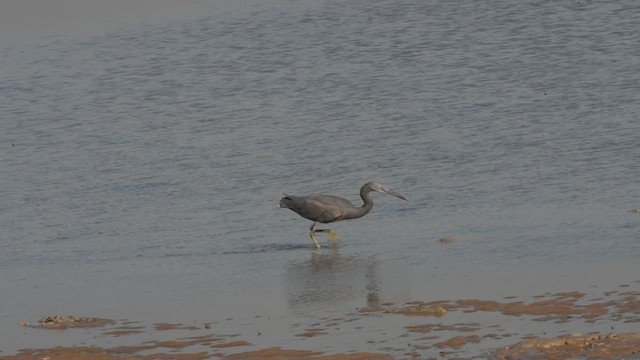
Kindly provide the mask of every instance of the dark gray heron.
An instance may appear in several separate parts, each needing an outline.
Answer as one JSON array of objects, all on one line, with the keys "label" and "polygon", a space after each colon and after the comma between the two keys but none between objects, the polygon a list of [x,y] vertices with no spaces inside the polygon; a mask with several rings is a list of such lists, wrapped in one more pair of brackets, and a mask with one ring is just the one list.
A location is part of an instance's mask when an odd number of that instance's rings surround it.
[{"label": "dark gray heron", "polygon": [[290,209],[306,219],[313,221],[310,231],[310,236],[316,247],[321,248],[315,236],[315,232],[329,232],[332,236],[332,241],[335,237],[335,230],[329,229],[316,229],[319,223],[325,224],[343,220],[360,218],[370,212],[374,204],[373,198],[369,193],[373,191],[381,192],[392,195],[401,199],[407,200],[404,196],[396,192],[381,184],[374,182],[368,182],[360,189],[360,195],[364,203],[361,207],[356,207],[349,201],[340,197],[329,195],[293,196],[286,194],[280,201],[280,207]]}]

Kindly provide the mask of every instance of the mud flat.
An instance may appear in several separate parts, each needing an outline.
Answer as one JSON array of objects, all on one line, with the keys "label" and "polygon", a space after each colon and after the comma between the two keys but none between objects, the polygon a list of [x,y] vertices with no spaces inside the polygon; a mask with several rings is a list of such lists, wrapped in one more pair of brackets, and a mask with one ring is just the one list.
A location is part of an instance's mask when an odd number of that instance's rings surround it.
[{"label": "mud flat", "polygon": [[[42,317],[36,325],[20,324],[36,345],[43,332],[58,331],[76,340],[78,345],[23,349],[15,354],[0,356],[0,360],[97,360],[134,359],[138,360],[165,359],[191,360],[202,359],[304,359],[323,360],[350,359],[431,359],[447,358],[466,359],[480,358],[499,359],[566,359],[570,358],[601,359],[640,358],[640,291],[625,283],[619,289],[591,295],[577,291],[544,294],[524,299],[513,297],[498,300],[470,299],[427,301],[416,300],[401,304],[388,303],[378,306],[361,308],[354,312],[308,324],[291,324],[289,332],[270,334],[233,333],[229,331],[234,319],[198,321],[187,321],[183,324],[158,322],[149,324],[132,321],[61,315]],[[343,336],[357,334],[365,338],[371,336],[372,331],[379,331],[387,337],[381,340],[372,338],[367,342],[370,346],[349,348],[335,346]]]},{"label": "mud flat", "polygon": [[602,334],[582,335],[578,335],[548,339],[544,339],[529,341],[525,341],[511,346],[507,346],[495,352],[495,358],[502,360],[534,359],[547,360],[555,360],[573,358],[602,359],[629,359],[640,358],[640,333],[636,333],[620,334],[612,333],[606,335]]},{"label": "mud flat", "polygon": [[[100,327],[115,322],[112,320],[93,317],[78,317],[67,315],[54,315],[44,317],[38,320],[38,325],[34,325],[37,327],[52,329],[65,329],[71,327],[78,327],[82,328],[89,327]],[[28,325],[23,322],[23,326]]]}]

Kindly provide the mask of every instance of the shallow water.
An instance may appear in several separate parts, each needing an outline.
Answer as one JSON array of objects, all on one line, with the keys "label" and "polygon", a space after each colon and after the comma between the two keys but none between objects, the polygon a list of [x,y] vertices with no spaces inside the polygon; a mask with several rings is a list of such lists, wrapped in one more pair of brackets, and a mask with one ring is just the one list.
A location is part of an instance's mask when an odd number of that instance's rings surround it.
[{"label": "shallow water", "polygon": [[[553,291],[613,288],[638,279],[640,216],[627,210],[637,207],[640,148],[640,56],[638,26],[640,15],[632,1],[494,5],[489,3],[325,1],[269,4],[156,21],[91,35],[63,34],[6,45],[0,53],[0,198],[0,289],[0,349],[6,354],[35,344],[16,324],[55,313],[176,322],[237,320],[230,328],[247,322],[286,333],[294,325],[386,302],[534,295]],[[315,252],[307,234],[309,222],[276,205],[281,194],[331,193],[358,202],[358,188],[368,180],[380,181],[409,198],[409,203],[377,193],[375,209],[362,219],[334,224],[340,245]],[[367,350],[364,335],[334,340],[329,351]],[[458,240],[453,244],[440,244],[436,240],[449,234]],[[312,340],[302,346],[328,348]],[[259,323],[255,317],[281,320]],[[284,335],[277,345],[287,346]]]}]

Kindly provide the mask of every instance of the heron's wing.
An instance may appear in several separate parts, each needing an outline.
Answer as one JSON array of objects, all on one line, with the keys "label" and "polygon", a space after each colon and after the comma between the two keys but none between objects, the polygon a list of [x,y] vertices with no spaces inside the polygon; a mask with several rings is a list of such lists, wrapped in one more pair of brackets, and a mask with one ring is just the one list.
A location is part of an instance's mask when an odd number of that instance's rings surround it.
[{"label": "heron's wing", "polygon": [[347,200],[331,196],[304,196],[300,197],[288,196],[287,207],[299,214],[301,216],[310,220],[325,223],[333,222],[342,219],[343,215],[343,210],[347,204],[352,207],[353,205],[349,202]]},{"label": "heron's wing", "polygon": [[327,223],[336,221],[341,219],[343,215],[343,211],[341,207],[334,203],[329,202],[318,199],[311,198],[306,200],[309,207],[314,209],[313,220],[323,223]]}]

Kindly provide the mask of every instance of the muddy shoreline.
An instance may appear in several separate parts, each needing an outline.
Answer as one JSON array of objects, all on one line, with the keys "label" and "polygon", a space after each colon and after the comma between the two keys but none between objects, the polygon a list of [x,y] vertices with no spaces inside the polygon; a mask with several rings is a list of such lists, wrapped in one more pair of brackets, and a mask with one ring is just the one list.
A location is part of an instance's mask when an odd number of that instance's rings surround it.
[{"label": "muddy shoreline", "polygon": [[[289,336],[301,340],[300,346],[290,347],[275,342],[267,347],[254,345],[247,334],[229,334],[222,325],[209,323],[186,324],[164,323],[143,324],[133,321],[59,315],[46,316],[31,324],[23,322],[15,326],[23,326],[36,345],[40,331],[70,332],[79,329],[90,330],[101,345],[86,345],[83,341],[74,346],[60,346],[42,349],[35,346],[10,355],[2,354],[0,360],[49,360],[182,359],[187,360],[210,359],[310,359],[318,360],[355,359],[432,359],[443,358],[470,359],[478,357],[500,359],[538,359],[595,358],[599,359],[640,358],[640,332],[623,330],[640,323],[640,291],[632,289],[629,285],[622,285],[621,290],[604,292],[598,297],[592,297],[582,292],[575,291],[538,295],[525,300],[512,297],[500,300],[467,299],[432,301],[413,300],[403,304],[385,304],[381,306],[359,308],[356,313],[318,323],[313,326],[292,330]],[[370,318],[381,318],[390,324],[399,317],[411,323],[403,327],[404,334],[387,351],[360,349],[344,352],[326,352],[304,347],[304,339],[312,339],[323,343],[323,337],[342,331],[361,331],[363,327],[351,326],[355,321]],[[502,319],[511,319],[519,322],[539,324],[540,331],[536,333],[517,333]],[[568,334],[554,334],[555,324],[572,324],[585,331]],[[490,320],[447,323],[448,316],[464,317],[479,315]],[[109,346],[113,338],[124,340],[130,339],[129,345]],[[141,341],[135,339],[141,335],[163,339]],[[610,331],[592,331],[594,323]],[[470,347],[475,349],[470,356]]]}]

